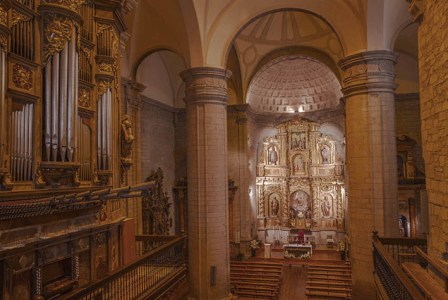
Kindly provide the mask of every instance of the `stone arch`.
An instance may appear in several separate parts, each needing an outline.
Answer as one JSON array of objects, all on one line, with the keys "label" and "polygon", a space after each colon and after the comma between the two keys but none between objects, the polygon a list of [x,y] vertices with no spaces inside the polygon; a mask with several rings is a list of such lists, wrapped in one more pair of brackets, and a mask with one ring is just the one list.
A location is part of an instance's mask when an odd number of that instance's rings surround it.
[{"label": "stone arch", "polygon": [[182,60],[185,66],[187,66],[187,64],[185,58],[177,51],[167,46],[162,46],[160,47],[153,47],[149,49],[137,58],[131,67],[130,76],[133,81],[137,81],[136,80],[137,71],[139,67],[144,60],[151,55],[160,51],[169,51],[179,56]]},{"label": "stone arch", "polygon": [[[295,10],[302,11],[316,15],[327,23],[331,27],[338,37],[345,55],[359,50],[365,48],[365,40],[362,23],[356,14],[348,4],[343,5],[330,2],[325,7],[320,5],[316,1],[304,3],[300,1],[277,1],[273,6],[271,1],[262,0],[256,3],[258,4],[255,10],[252,1],[238,2],[238,5],[230,5],[216,18],[209,31],[208,40],[205,60],[207,65],[224,66],[233,41],[244,28],[253,21],[260,17],[274,12],[288,10]],[[221,26],[225,19],[228,26]],[[339,15],[333,12],[340,11]],[[346,9],[340,7],[347,5]],[[359,26],[353,25],[358,23]]]}]

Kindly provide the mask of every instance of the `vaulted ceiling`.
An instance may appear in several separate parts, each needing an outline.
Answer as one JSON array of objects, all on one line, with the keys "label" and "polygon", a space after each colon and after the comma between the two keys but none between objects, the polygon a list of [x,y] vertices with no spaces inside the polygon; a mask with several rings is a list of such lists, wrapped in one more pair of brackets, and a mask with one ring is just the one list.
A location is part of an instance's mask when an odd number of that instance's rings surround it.
[{"label": "vaulted ceiling", "polygon": [[316,60],[306,57],[287,58],[283,57],[269,63],[259,70],[252,80],[247,95],[247,101],[250,105],[253,111],[263,114],[270,113],[290,113],[315,111],[335,107],[339,104],[339,100],[342,96],[340,84],[334,73],[324,64]]}]

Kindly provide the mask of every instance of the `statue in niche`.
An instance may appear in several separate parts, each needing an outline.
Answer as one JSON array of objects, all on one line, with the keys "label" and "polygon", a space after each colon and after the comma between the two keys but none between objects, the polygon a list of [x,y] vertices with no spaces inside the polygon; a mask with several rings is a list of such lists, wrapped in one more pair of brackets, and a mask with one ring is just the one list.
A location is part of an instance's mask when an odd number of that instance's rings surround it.
[{"label": "statue in niche", "polygon": [[331,201],[330,201],[328,196],[324,196],[323,201],[322,199],[321,206],[322,216],[325,217],[330,217],[331,215],[331,210],[332,206]]},{"label": "statue in niche", "polygon": [[330,162],[330,148],[328,147],[329,146],[324,144],[322,147],[321,151],[322,163],[323,164],[329,164]]},{"label": "statue in niche", "polygon": [[294,162],[293,168],[294,174],[301,174],[305,173],[304,164],[304,163],[303,159],[301,155],[299,155],[295,157]]},{"label": "statue in niche", "polygon": [[124,116],[123,120],[121,124],[122,128],[122,157],[125,158],[129,158],[131,154],[132,150],[132,144],[135,139],[135,136],[133,135],[132,124],[128,115],[124,115]]},{"label": "statue in niche", "polygon": [[278,155],[277,151],[274,146],[270,146],[268,152],[268,164],[272,165],[276,165],[278,160]]},{"label": "statue in niche", "polygon": [[278,216],[279,208],[280,205],[279,201],[275,195],[271,201],[271,216]]},{"label": "statue in niche", "polygon": [[302,150],[306,149],[306,138],[305,133],[301,133],[293,132],[291,135],[291,149],[298,149]]},{"label": "statue in niche", "polygon": [[289,214],[291,219],[297,218],[302,218],[306,217],[306,213],[309,209],[310,208],[309,201],[309,196],[308,194],[304,192],[299,190],[291,194],[290,199],[290,212]]}]

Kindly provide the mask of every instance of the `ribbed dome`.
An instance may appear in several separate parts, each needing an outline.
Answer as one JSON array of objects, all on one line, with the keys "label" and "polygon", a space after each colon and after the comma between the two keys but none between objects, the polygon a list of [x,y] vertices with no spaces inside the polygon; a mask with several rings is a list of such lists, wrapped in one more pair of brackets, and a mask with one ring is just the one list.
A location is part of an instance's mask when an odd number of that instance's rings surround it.
[{"label": "ribbed dome", "polygon": [[247,96],[247,101],[255,112],[266,113],[287,113],[311,111],[315,111],[337,106],[342,95],[340,84],[333,72],[324,64],[309,58],[300,58],[286,59],[284,58],[266,65],[257,72],[250,84]]}]

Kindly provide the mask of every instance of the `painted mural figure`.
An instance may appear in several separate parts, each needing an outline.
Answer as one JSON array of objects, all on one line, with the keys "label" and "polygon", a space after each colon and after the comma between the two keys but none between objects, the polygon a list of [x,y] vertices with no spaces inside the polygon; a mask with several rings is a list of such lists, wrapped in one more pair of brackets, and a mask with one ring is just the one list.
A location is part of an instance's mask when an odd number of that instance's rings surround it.
[{"label": "painted mural figure", "polygon": [[328,196],[324,196],[324,198],[321,204],[321,209],[323,217],[330,217],[331,213],[331,203],[329,199],[328,200]]},{"label": "painted mural figure", "polygon": [[321,151],[322,160],[322,164],[328,164],[330,163],[329,158],[330,154],[330,150],[328,146],[327,145],[323,145]]},{"label": "painted mural figure", "polygon": [[276,151],[275,147],[271,146],[269,149],[268,154],[268,164],[276,165],[277,164],[278,156],[277,149]]},{"label": "painted mural figure", "polygon": [[279,202],[277,198],[278,197],[274,197],[271,202],[271,215],[273,216],[277,216],[279,211]]}]

